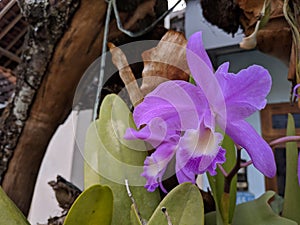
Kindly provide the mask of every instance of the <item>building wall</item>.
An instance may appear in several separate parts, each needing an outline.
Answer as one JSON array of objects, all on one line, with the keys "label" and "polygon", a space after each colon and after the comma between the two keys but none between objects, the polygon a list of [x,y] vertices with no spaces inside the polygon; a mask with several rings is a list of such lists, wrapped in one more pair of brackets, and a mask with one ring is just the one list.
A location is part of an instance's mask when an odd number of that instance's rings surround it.
[{"label": "building wall", "polygon": [[28,218],[31,224],[47,224],[47,220],[50,216],[54,217],[55,216],[60,215],[61,210],[58,206],[54,193],[52,189],[47,183],[52,180],[56,180],[56,176],[60,175],[69,180],[71,176],[71,171],[73,162],[72,162],[74,150],[74,144],[75,140],[73,131],[76,126],[76,120],[73,120],[74,113],[71,114],[65,122],[65,123],[60,126],[55,134],[52,139],[49,145],[40,169],[36,184],[33,198]]},{"label": "building wall", "polygon": [[242,40],[243,34],[241,30],[237,32],[234,37],[222,31],[222,30],[206,21],[202,15],[202,11],[199,0],[188,0],[187,3],[185,23],[185,33],[187,38],[197,31],[203,31],[203,40],[204,46],[208,49],[217,48],[227,46],[238,44]]}]

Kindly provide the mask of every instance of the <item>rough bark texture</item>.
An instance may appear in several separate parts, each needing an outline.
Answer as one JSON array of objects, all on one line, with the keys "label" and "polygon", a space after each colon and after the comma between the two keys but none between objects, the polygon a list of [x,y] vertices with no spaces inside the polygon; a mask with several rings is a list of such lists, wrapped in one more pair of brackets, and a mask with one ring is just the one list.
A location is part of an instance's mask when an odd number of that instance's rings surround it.
[{"label": "rough bark texture", "polygon": [[0,131],[0,158],[2,159],[0,162],[0,182],[2,182],[3,175],[7,169],[7,165],[12,155],[24,126],[29,113],[30,107],[37,91],[43,78],[54,49],[55,45],[65,31],[69,19],[75,10],[78,4],[76,0],[72,1],[68,1],[60,5],[49,5],[49,3],[45,1],[41,1],[36,3],[31,2],[27,4],[24,2],[20,1],[20,5],[24,16],[30,24],[27,36],[27,45],[26,45],[22,55],[22,62],[18,68],[18,77],[16,87],[15,95],[7,108],[8,112],[1,122],[2,124]]},{"label": "rough bark texture", "polygon": [[[80,79],[87,67],[100,55],[103,32],[103,27],[107,4],[104,0],[82,0],[78,9],[74,15],[67,31],[57,44],[46,45],[56,50],[52,53],[51,49],[35,46],[36,41],[47,42],[50,34],[36,37],[40,29],[46,29],[40,23],[49,10],[53,13],[51,3],[70,13],[73,13],[64,6],[65,1],[50,1],[46,11],[30,10],[29,12],[27,3],[33,2],[34,7],[49,1],[24,1],[20,4],[32,19],[32,22],[39,26],[31,31],[32,39],[28,39],[28,46],[25,50],[25,54],[19,71],[18,86],[15,96],[12,100],[12,106],[2,118],[1,137],[2,154],[0,158],[6,162],[2,164],[2,170],[8,169],[2,183],[4,190],[23,212],[27,215],[40,165],[51,137],[59,125],[64,122],[71,109],[75,90]],[[131,40],[116,29],[112,20],[110,39],[115,39],[118,44]],[[127,13],[120,13],[125,22],[131,16]],[[47,23],[56,21],[57,17],[49,17],[44,21]],[[58,32],[59,28],[51,26],[47,32]],[[135,27],[142,29],[143,21],[139,20]],[[13,156],[8,166],[6,160]],[[36,21],[35,16],[43,16]],[[30,57],[26,59],[26,49]],[[162,32],[153,35],[161,36]],[[58,19],[63,19],[66,17],[59,17]],[[150,20],[155,17],[146,18]],[[33,105],[29,104],[34,100]],[[76,0],[70,1],[71,4]]]},{"label": "rough bark texture", "polygon": [[[25,215],[28,213],[34,185],[38,170],[43,154],[40,149],[46,149],[48,143],[44,141],[49,140],[55,129],[47,126],[49,118],[44,121],[40,121],[48,117],[49,112],[53,112],[54,108],[45,106],[42,111],[44,114],[40,115],[41,112],[37,108],[37,104],[31,105],[34,99],[36,103],[40,97],[41,93],[36,94],[44,77],[49,77],[48,68],[49,62],[53,56],[54,47],[60,39],[67,27],[68,17],[72,15],[78,5],[79,1],[68,1],[52,5],[46,1],[38,1],[36,2],[20,2],[24,15],[28,20],[31,25],[28,32],[27,42],[25,46],[22,58],[22,62],[17,72],[18,76],[15,94],[10,105],[9,105],[7,114],[3,118],[1,129],[1,153],[5,153],[1,157],[2,174],[7,168],[8,170],[2,184],[4,189],[8,194],[18,205]],[[6,168],[8,162],[14,151],[16,152],[11,164]],[[49,99],[49,97],[42,100],[45,104]],[[48,112],[43,110],[49,110]]]}]

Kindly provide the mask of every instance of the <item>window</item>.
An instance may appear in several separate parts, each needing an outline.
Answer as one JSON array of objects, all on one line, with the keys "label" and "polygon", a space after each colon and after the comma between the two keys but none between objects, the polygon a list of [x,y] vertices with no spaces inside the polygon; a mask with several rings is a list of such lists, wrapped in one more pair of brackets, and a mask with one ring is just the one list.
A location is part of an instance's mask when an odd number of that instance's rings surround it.
[{"label": "window", "polygon": [[[264,139],[268,142],[281,137],[286,136],[286,130],[288,113],[291,113],[293,116],[295,121],[296,133],[300,135],[300,111],[296,104],[293,106],[289,103],[277,103],[275,104],[268,104],[265,109],[261,110],[261,121],[262,135]],[[283,196],[284,192],[285,182],[286,157],[285,150],[285,144],[275,146],[274,152],[277,168],[277,176],[272,179],[266,178],[266,189],[275,191],[279,194]]]}]

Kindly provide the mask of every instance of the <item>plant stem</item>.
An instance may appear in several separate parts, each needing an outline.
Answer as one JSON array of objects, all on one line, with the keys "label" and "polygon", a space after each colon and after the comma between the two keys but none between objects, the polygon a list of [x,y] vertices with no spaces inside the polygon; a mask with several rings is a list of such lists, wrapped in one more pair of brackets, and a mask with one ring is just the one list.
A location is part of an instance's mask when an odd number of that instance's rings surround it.
[{"label": "plant stem", "polygon": [[269,144],[272,148],[273,147],[279,144],[283,143],[296,141],[299,142],[300,140],[300,136],[285,136],[287,137],[283,137],[276,139],[275,140],[270,142]]},{"label": "plant stem", "polygon": [[239,145],[237,148],[237,158],[235,166],[233,168],[227,176],[225,176],[224,185],[224,193],[228,193],[229,195],[230,189],[231,182],[233,178],[237,173],[238,171],[241,167],[241,149],[242,149]]},{"label": "plant stem", "polygon": [[[288,142],[300,142],[300,136],[285,136],[287,137],[282,137],[274,140],[269,143],[270,146],[273,147],[280,144]],[[252,164],[254,162],[251,160],[247,161],[249,162],[241,163],[240,166],[242,168],[246,167]],[[217,165],[219,166],[219,168],[226,178],[227,174],[226,171],[224,169],[221,165]],[[220,168],[221,167],[223,168]]]},{"label": "plant stem", "polygon": [[243,165],[241,163],[241,151],[242,147],[238,146],[237,145],[237,149],[236,162],[234,166],[230,172],[228,174],[225,170],[222,166],[223,165],[217,165],[224,176],[224,191],[222,195],[220,207],[221,216],[222,216],[223,225],[230,225],[230,221],[229,223],[230,217],[230,204],[231,206],[230,197],[230,187],[233,179],[239,170]]},{"label": "plant stem", "polygon": [[229,216],[230,200],[230,194],[225,192],[224,192],[222,196],[221,203],[221,213],[223,221],[223,225],[230,225],[229,220]]}]

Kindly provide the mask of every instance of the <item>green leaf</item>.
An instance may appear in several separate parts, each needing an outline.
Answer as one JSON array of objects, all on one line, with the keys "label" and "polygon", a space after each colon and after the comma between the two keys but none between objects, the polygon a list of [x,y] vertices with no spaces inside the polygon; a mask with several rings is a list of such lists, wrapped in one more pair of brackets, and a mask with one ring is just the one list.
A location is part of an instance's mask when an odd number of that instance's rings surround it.
[{"label": "green leaf", "polygon": [[198,188],[194,185],[190,183],[183,183],[174,188],[162,201],[156,209],[154,213],[150,219],[148,225],[168,225],[167,219],[160,208],[165,207],[173,225],[204,225],[204,208],[203,203],[202,196]]},{"label": "green leaf", "polygon": [[130,215],[131,221],[131,225],[142,225],[142,224],[138,215],[138,213],[135,208],[134,205],[131,205],[131,210]]},{"label": "green leaf", "polygon": [[12,201],[6,194],[0,186],[0,224],[7,225],[30,225],[30,224],[22,213],[15,205]]},{"label": "green leaf", "polygon": [[281,195],[276,194],[275,195],[271,203],[270,204],[271,207],[275,214],[280,215],[283,209],[284,200],[283,197],[279,196]]},{"label": "green leaf", "polygon": [[144,187],[146,180],[141,175],[143,168],[144,161],[147,155],[147,150],[144,142],[138,140],[134,141],[125,140],[123,137],[127,128],[131,127],[135,128],[131,112],[121,98],[114,94],[105,97],[101,106],[99,119],[92,123],[87,132],[85,147],[85,186],[87,187],[92,184],[99,183],[103,185],[107,185],[112,189],[114,197],[114,205],[112,225],[125,225],[130,224],[130,220],[131,202],[124,184],[126,179],[128,180],[130,187],[132,193],[143,219],[149,219],[161,199],[158,191],[152,192],[148,192]]},{"label": "green leaf", "polygon": [[259,198],[255,200],[248,202],[240,204],[236,207],[235,214],[233,221],[233,225],[288,225],[297,225],[297,223],[293,221],[279,216],[274,213],[268,202],[275,194],[276,193],[272,191],[268,191]]},{"label": "green leaf", "polygon": [[189,78],[189,83],[196,85],[196,83],[193,77],[190,75]]},{"label": "green leaf", "polygon": [[[281,217],[274,212],[268,203],[268,202],[276,193],[272,191],[267,191],[269,192],[264,193],[261,197],[255,200],[237,205],[235,211],[232,225],[297,225],[297,223],[291,220]],[[206,214],[205,215],[205,225],[216,225],[216,212],[211,212]]]},{"label": "green leaf", "polygon": [[110,188],[106,186],[94,185],[85,190],[76,200],[73,204],[65,219],[64,225],[95,225],[93,224],[110,225],[112,218],[113,202],[113,197],[112,192]]},{"label": "green leaf", "polygon": [[214,211],[212,212],[206,213],[205,216],[205,225],[215,225],[217,224],[216,219],[216,212]]},{"label": "green leaf", "polygon": [[[224,197],[224,176],[221,171],[217,168],[217,175],[215,176],[211,176],[207,174],[210,186],[215,200],[217,211],[217,220],[219,225],[221,225],[224,223],[222,222],[221,205],[222,200]],[[236,162],[236,158],[235,147],[234,143],[230,138],[229,136],[225,135],[222,145],[222,146],[226,151],[226,161],[223,165],[223,167],[228,173],[233,168]],[[231,182],[230,191],[229,201],[230,201],[228,222],[231,223],[234,213],[236,202],[236,191],[237,177],[235,176]]]},{"label": "green leaf", "polygon": [[[298,150],[296,142],[290,142],[286,144],[286,181],[284,198],[284,202],[283,211],[282,215],[287,218],[294,220],[300,225],[300,215],[299,211],[300,207],[300,188],[298,182],[297,172],[298,160]],[[294,121],[293,117],[290,113],[288,116],[287,136],[292,136],[296,134]]]}]

